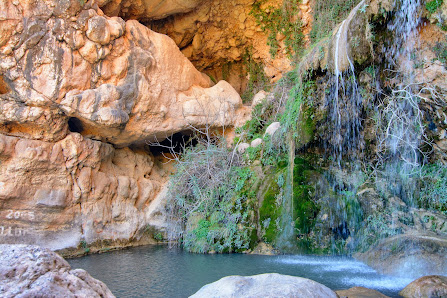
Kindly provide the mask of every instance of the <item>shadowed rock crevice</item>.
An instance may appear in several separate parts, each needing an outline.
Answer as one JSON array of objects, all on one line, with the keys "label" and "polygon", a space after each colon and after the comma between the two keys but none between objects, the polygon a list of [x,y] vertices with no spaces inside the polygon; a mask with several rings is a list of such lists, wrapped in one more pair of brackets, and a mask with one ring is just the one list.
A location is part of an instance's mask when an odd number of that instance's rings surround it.
[{"label": "shadowed rock crevice", "polygon": [[72,132],[82,133],[84,130],[84,128],[81,121],[77,118],[75,117],[71,117],[68,119],[68,123],[69,131]]},{"label": "shadowed rock crevice", "polygon": [[2,75],[0,75],[0,95],[2,94],[6,94],[10,92],[10,89],[8,85],[5,81]]},{"label": "shadowed rock crevice", "polygon": [[198,141],[192,135],[192,131],[182,131],[172,135],[164,140],[160,142],[155,142],[149,143],[149,147],[150,151],[154,156],[158,156],[162,155],[175,153],[176,154],[182,154],[186,148],[197,145]]}]

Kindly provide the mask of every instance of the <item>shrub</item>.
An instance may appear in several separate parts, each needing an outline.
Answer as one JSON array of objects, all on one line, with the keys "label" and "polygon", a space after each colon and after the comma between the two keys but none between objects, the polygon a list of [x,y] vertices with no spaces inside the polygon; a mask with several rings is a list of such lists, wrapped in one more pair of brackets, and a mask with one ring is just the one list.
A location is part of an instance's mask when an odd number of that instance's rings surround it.
[{"label": "shrub", "polygon": [[170,224],[168,231],[169,240],[180,240],[186,250],[199,253],[214,252],[229,252],[247,250],[251,245],[255,218],[253,210],[254,195],[249,191],[249,182],[253,175],[251,171],[240,164],[240,157],[235,150],[231,151],[226,146],[224,141],[208,140],[200,140],[197,146],[186,149],[182,156],[178,158],[176,166],[177,170],[170,181],[168,202],[166,207]]}]

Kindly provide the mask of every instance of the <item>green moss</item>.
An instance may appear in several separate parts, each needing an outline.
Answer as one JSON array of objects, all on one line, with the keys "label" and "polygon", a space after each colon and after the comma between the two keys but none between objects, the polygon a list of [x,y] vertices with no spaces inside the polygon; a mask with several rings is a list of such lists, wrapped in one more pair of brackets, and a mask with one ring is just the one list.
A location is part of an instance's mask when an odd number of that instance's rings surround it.
[{"label": "green moss", "polygon": [[428,2],[427,2],[425,6],[427,10],[431,13],[435,13],[438,9],[443,3],[443,0],[433,0]]},{"label": "green moss", "polygon": [[275,174],[268,178],[268,186],[267,190],[264,194],[262,204],[260,207],[259,212],[260,223],[265,231],[263,236],[263,240],[267,243],[274,243],[276,239],[279,234],[279,219],[282,213],[282,205],[278,197],[282,195],[282,191],[278,183],[281,179],[277,179],[281,176],[283,177],[286,171],[285,167],[284,169],[277,169]]},{"label": "green moss", "polygon": [[244,64],[248,75],[248,81],[246,89],[241,96],[243,103],[250,103],[252,100],[255,94],[262,90],[269,91],[271,86],[269,84],[269,79],[266,75],[264,71],[264,66],[262,62],[254,60],[252,54],[252,49],[247,49],[243,57]]},{"label": "green moss", "polygon": [[437,58],[444,66],[445,67],[447,67],[447,39],[443,42],[438,42],[433,49],[435,53]]},{"label": "green moss", "polygon": [[315,223],[315,219],[319,211],[317,204],[313,201],[313,195],[315,190],[313,186],[309,183],[311,179],[315,174],[315,169],[307,160],[296,156],[295,160],[295,164],[293,172],[293,195],[294,217],[295,225],[298,235],[299,236],[310,233]]},{"label": "green moss", "polygon": [[300,13],[299,4],[301,0],[285,0],[279,8],[270,5],[264,8],[265,4],[268,0],[256,0],[253,4],[250,14],[254,16],[258,24],[264,32],[268,33],[268,44],[270,47],[270,53],[274,59],[279,49],[279,44],[276,35],[281,34],[285,37],[284,39],[285,49],[290,58],[301,51],[304,45],[303,40],[304,36],[302,32],[302,24],[300,18],[295,17]]}]

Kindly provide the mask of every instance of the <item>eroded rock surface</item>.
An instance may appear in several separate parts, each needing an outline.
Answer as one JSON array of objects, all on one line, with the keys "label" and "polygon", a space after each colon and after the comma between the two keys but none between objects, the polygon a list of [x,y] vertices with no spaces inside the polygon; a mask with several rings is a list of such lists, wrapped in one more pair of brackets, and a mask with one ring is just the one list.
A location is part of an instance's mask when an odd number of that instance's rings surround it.
[{"label": "eroded rock surface", "polygon": [[54,249],[63,249],[69,247],[75,247],[82,242],[86,245],[105,239],[118,242],[122,245],[134,242],[147,241],[145,233],[155,214],[149,211],[151,202],[162,189],[167,177],[166,171],[157,166],[153,156],[141,150],[133,151],[129,148],[115,149],[112,145],[85,138],[77,133],[71,133],[56,143],[0,135],[0,154],[1,158],[0,179],[0,190],[2,227],[0,229],[2,242],[11,243],[34,243]]},{"label": "eroded rock surface", "polygon": [[[189,124],[200,126],[220,116],[208,110],[208,100],[214,107],[217,101],[226,106],[227,116],[224,125],[229,125],[237,110],[241,109],[241,98],[229,84],[222,82],[212,88],[210,79],[195,69],[170,38],[152,31],[135,21],[124,22],[121,18],[104,16],[102,11],[89,2],[82,7],[77,0],[62,2],[4,2],[7,19],[12,21],[2,23],[2,32],[9,32],[10,38],[0,42],[0,72],[10,91],[2,96],[1,131],[7,134],[24,136],[32,139],[61,140],[67,134],[67,117],[76,117],[82,125],[78,132],[122,147],[155,136],[162,137],[187,128]],[[191,100],[200,99],[201,111],[192,106]],[[223,126],[217,120],[215,126]]]},{"label": "eroded rock surface", "polygon": [[91,277],[84,269],[76,269],[72,270],[69,264],[61,257],[55,253],[47,249],[43,249],[37,246],[15,245],[0,245],[0,295],[3,297],[115,297],[104,283]]},{"label": "eroded rock surface", "polygon": [[[213,0],[204,2],[191,12],[172,16],[158,23],[153,21],[150,25],[155,31],[164,33],[171,37],[182,50],[185,55],[199,70],[204,71],[216,79],[225,79],[239,92],[244,92],[248,80],[247,65],[248,55],[255,62],[262,65],[267,78],[273,82],[279,80],[283,74],[291,70],[292,66],[290,58],[286,53],[285,36],[279,33],[276,39],[279,47],[274,58],[270,52],[270,46],[268,46],[268,30],[262,30],[256,19],[251,13],[254,0]],[[299,5],[297,17],[301,20],[304,37],[303,46],[308,43],[308,35],[311,29],[312,11],[309,1],[303,1]],[[284,1],[266,1],[262,5],[262,9],[269,11],[270,7],[277,8],[282,6]]]},{"label": "eroded rock surface", "polygon": [[231,276],[225,277],[213,283],[203,286],[198,292],[191,296],[195,298],[204,297],[304,297],[315,298],[320,297],[322,298],[337,297],[337,294],[330,289],[323,285],[311,280],[303,278],[272,273],[270,274],[263,274],[252,276]]},{"label": "eroded rock surface", "polygon": [[430,234],[426,235],[408,234],[403,234],[385,239],[365,253],[357,254],[354,256],[363,261],[373,268],[382,273],[399,276],[416,278],[426,275],[427,273],[445,275],[447,274],[447,258],[445,257],[447,253],[447,239],[443,236]]},{"label": "eroded rock surface", "polygon": [[174,133],[197,127],[209,126],[213,127],[232,126],[238,121],[243,122],[250,113],[250,109],[242,106],[240,95],[226,82],[222,81],[214,85],[208,77],[197,70],[169,37],[152,31],[135,20],[126,22],[119,17],[107,17],[98,7],[96,1],[12,1],[0,0],[0,181],[0,243],[36,243],[55,249],[78,247],[85,251],[99,249],[103,246],[121,246],[151,242],[148,236],[154,226],[162,226],[161,203],[169,170],[145,148],[147,143],[156,139],[160,141]]},{"label": "eroded rock surface", "polygon": [[447,297],[447,276],[440,276],[432,275],[430,276],[425,276],[420,278],[416,280],[411,283],[400,292],[399,293],[402,297],[407,298],[437,297]]},{"label": "eroded rock surface", "polygon": [[189,12],[205,1],[203,0],[159,0],[99,0],[98,3],[107,15],[121,16],[127,19],[137,19],[141,21],[144,21],[164,18],[170,15],[185,13]]}]

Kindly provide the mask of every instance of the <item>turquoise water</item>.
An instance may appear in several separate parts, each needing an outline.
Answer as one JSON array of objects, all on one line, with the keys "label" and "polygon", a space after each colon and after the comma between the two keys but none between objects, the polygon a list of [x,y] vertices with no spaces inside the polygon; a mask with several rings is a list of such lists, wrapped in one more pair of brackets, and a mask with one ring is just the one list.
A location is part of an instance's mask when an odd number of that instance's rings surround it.
[{"label": "turquoise water", "polygon": [[277,273],[309,278],[325,285],[335,290],[349,288],[355,286],[362,286],[378,290],[383,293],[392,297],[397,297],[397,293],[413,280],[380,275],[368,266],[351,258],[343,257],[291,256],[292,255],[268,256],[233,254],[206,255],[188,253],[178,249],[169,249],[165,246],[146,246],[101,254],[91,255],[80,258],[67,260],[72,267],[85,269],[94,277],[104,282],[117,297],[186,297],[194,293],[206,284],[213,282],[225,276],[232,275],[251,275],[265,273]]}]

